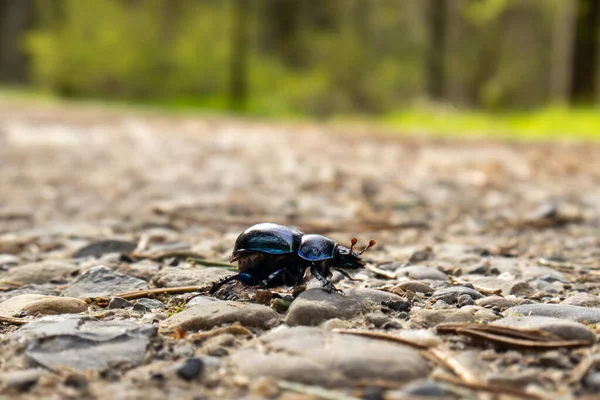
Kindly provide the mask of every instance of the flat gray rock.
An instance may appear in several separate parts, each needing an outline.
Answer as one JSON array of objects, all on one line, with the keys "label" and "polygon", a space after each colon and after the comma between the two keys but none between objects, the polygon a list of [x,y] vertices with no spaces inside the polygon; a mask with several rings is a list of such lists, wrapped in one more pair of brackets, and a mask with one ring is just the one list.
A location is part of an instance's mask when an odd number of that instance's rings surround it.
[{"label": "flat gray rock", "polygon": [[78,250],[73,256],[74,258],[95,257],[99,257],[106,254],[117,253],[125,255],[129,254],[137,247],[137,243],[118,240],[104,240],[102,241],[94,242]]},{"label": "flat gray rock", "polygon": [[597,309],[584,307],[565,304],[526,304],[509,308],[502,314],[508,317],[511,316],[537,316],[554,317],[579,322],[596,323],[600,322],[600,309]]},{"label": "flat gray rock", "polygon": [[442,300],[447,303],[450,304],[457,302],[458,298],[463,295],[468,295],[474,300],[484,297],[481,293],[473,289],[467,287],[459,286],[456,286],[437,290],[431,295],[434,300]]},{"label": "flat gray rock", "polygon": [[0,280],[25,284],[41,284],[48,283],[52,281],[60,281],[65,279],[77,272],[78,268],[74,265],[68,263],[57,261],[45,261],[43,262],[32,263],[14,267],[4,273],[0,273]]},{"label": "flat gray rock", "polygon": [[195,331],[211,329],[216,326],[238,322],[247,327],[270,328],[279,323],[280,317],[273,309],[262,305],[236,302],[230,301],[216,301],[192,306],[181,312],[172,316],[161,322],[160,327],[161,331],[170,332],[177,328],[180,328],[187,331]]},{"label": "flat gray rock", "polygon": [[231,364],[242,373],[250,377],[266,377],[328,387],[336,387],[354,385],[357,381],[380,380],[398,382],[406,382],[428,375],[431,367],[418,351],[404,345],[361,337],[336,333],[313,327],[296,327],[274,331],[260,338],[257,345],[250,345],[239,350],[230,357]]},{"label": "flat gray rock", "polygon": [[41,314],[45,315],[66,314],[79,313],[87,310],[88,306],[84,301],[76,298],[67,297],[49,296],[33,294],[24,294],[19,296],[13,297],[0,303],[0,315],[11,316],[16,316],[22,313],[29,315]]},{"label": "flat gray rock", "polygon": [[588,307],[600,307],[600,296],[588,293],[578,293],[565,299],[562,303],[563,304],[579,306]]},{"label": "flat gray rock", "polygon": [[34,365],[39,365],[49,369],[64,367],[82,371],[91,370],[102,370],[124,364],[136,366],[144,361],[147,347],[152,337],[156,335],[156,330],[153,326],[130,321],[99,321],[92,318],[79,316],[61,317],[47,317],[30,323],[9,335],[4,351],[11,354],[9,364],[22,363],[20,355],[24,353],[25,360]]},{"label": "flat gray rock", "polygon": [[509,317],[492,322],[492,325],[521,329],[541,330],[546,331],[566,340],[584,340],[592,343],[596,343],[596,334],[584,325],[580,323],[558,318],[539,316],[524,316],[520,317]]},{"label": "flat gray rock", "polygon": [[203,286],[208,285],[224,277],[232,274],[232,271],[223,268],[211,267],[201,267],[173,268],[165,267],[152,278],[152,282],[158,287],[170,287],[193,286]]},{"label": "flat gray rock", "polygon": [[113,271],[106,267],[102,266],[98,266],[92,268],[74,280],[63,293],[68,296],[82,298],[104,296],[144,289],[149,288],[146,281]]},{"label": "flat gray rock", "polygon": [[395,294],[372,289],[349,289],[345,290],[344,294],[334,293],[330,293],[319,288],[314,288],[305,291],[298,296],[291,305],[286,316],[285,321],[288,325],[293,326],[302,325],[315,326],[330,319],[336,318],[341,319],[351,319],[365,313],[373,310],[378,306],[384,303],[404,300]]},{"label": "flat gray rock", "polygon": [[431,280],[448,281],[448,276],[443,272],[429,267],[417,265],[412,266],[408,266],[399,268],[393,273],[398,277],[407,277],[411,279],[418,280]]}]

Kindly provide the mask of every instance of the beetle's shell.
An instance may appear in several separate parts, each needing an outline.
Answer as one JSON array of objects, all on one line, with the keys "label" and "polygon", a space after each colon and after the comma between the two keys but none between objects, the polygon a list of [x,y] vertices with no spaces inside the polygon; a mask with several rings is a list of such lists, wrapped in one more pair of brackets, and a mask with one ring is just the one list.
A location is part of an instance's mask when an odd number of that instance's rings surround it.
[{"label": "beetle's shell", "polygon": [[303,236],[298,251],[298,256],[309,261],[319,261],[334,258],[337,243],[331,239],[322,235],[314,234],[308,234]]},{"label": "beetle's shell", "polygon": [[249,228],[239,235],[235,243],[233,254],[234,256],[240,253],[247,252],[257,252],[271,254],[281,254],[294,253],[299,249],[303,233],[294,228],[271,223],[260,223]]}]

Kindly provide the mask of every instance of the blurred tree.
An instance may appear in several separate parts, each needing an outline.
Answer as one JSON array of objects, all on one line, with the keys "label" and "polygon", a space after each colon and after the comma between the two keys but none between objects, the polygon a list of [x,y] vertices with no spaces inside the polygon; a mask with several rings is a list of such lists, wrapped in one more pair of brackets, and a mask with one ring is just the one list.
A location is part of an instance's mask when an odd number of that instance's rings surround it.
[{"label": "blurred tree", "polygon": [[578,2],[576,35],[574,47],[573,65],[572,72],[572,88],[571,92],[572,100],[576,102],[594,102],[597,84],[599,44],[600,45],[600,0],[579,0]]},{"label": "blurred tree", "polygon": [[231,108],[239,110],[245,107],[248,94],[248,32],[249,4],[249,0],[234,0],[232,6],[231,43],[230,66],[230,78],[229,99]]},{"label": "blurred tree", "polygon": [[440,100],[444,98],[445,75],[446,69],[445,62],[445,42],[447,34],[446,23],[447,25],[447,0],[429,0],[427,7],[427,18],[429,38],[426,61],[427,79],[427,93],[429,97],[435,100]]},{"label": "blurred tree", "polygon": [[570,100],[573,59],[573,52],[577,11],[577,0],[560,0],[557,4],[553,31],[551,69],[550,94],[552,100],[563,103],[568,103]]},{"label": "blurred tree", "polygon": [[29,58],[23,49],[23,43],[24,33],[32,26],[34,14],[33,0],[0,0],[0,82],[15,84],[26,83],[29,79]]}]

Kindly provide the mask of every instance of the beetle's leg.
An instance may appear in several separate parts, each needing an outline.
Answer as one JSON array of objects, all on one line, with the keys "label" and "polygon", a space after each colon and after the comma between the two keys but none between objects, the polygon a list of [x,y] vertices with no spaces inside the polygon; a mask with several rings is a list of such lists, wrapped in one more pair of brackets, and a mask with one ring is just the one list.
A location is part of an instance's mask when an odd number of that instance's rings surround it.
[{"label": "beetle's leg", "polygon": [[239,280],[240,274],[235,274],[226,277],[218,281],[213,284],[209,291],[210,296],[211,295],[215,294],[217,290],[225,284],[233,280]]},{"label": "beetle's leg", "polygon": [[349,273],[342,269],[336,269],[336,271],[340,272],[343,276],[347,277],[349,280],[354,281],[361,281],[361,279],[359,279],[355,278],[348,274]]},{"label": "beetle's leg", "polygon": [[326,278],[322,275],[317,266],[313,264],[310,269],[312,274],[321,282],[323,283],[323,287],[330,293],[333,291],[341,293],[342,291],[338,289]]},{"label": "beetle's leg", "polygon": [[282,269],[276,271],[271,274],[261,282],[260,286],[265,287],[267,286],[270,281],[271,281],[277,276],[281,273],[286,270],[286,268],[282,268]]}]

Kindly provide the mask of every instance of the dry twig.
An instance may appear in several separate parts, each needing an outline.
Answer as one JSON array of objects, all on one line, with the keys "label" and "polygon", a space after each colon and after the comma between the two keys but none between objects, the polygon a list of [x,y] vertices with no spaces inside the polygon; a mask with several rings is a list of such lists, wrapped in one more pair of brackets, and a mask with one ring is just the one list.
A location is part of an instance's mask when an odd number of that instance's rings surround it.
[{"label": "dry twig", "polygon": [[29,321],[25,320],[27,319],[4,316],[0,316],[0,323],[2,323],[10,325],[23,325],[27,323]]}]

